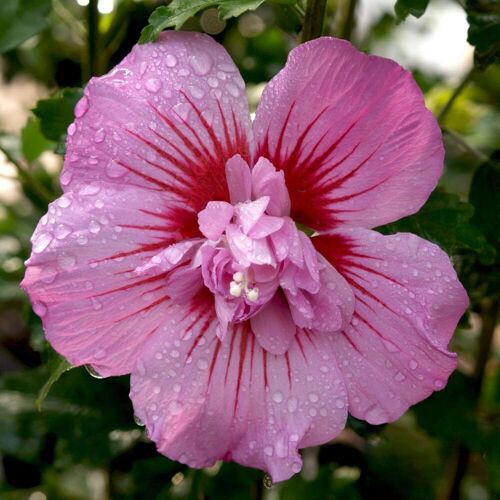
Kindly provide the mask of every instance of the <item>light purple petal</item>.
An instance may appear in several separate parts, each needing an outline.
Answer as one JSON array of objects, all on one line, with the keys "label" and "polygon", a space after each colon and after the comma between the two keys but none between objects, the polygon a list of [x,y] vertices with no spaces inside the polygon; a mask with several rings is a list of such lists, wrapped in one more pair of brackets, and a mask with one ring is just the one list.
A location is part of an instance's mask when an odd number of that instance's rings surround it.
[{"label": "light purple petal", "polygon": [[228,160],[225,169],[231,203],[234,205],[251,200],[252,180],[250,169],[247,163],[240,155],[236,155]]},{"label": "light purple petal", "polygon": [[82,187],[79,191],[68,193],[49,205],[48,214],[42,218],[32,238],[33,252],[27,263],[26,274],[22,284],[42,320],[46,337],[53,347],[73,365],[91,364],[102,376],[128,374],[143,343],[162,323],[170,298],[165,289],[159,285],[166,275],[159,267],[149,270],[147,276],[138,276],[135,269],[144,265],[162,248],[172,243],[167,226],[158,225],[158,219],[146,212],[161,210],[164,202],[160,194],[150,190],[95,183]]},{"label": "light purple petal", "polygon": [[218,240],[224,231],[227,225],[231,220],[233,216],[233,206],[227,202],[215,201],[210,201],[205,209],[198,213],[198,221],[200,229],[203,235],[209,239],[214,241]]},{"label": "light purple petal", "polygon": [[237,153],[249,160],[252,141],[252,134],[243,80],[225,49],[208,36],[198,33],[168,31],[161,34],[155,43],[134,46],[130,54],[107,75],[91,79],[84,91],[84,96],[75,110],[76,118],[67,140],[67,150],[61,181],[64,190],[75,189],[97,180],[119,185],[137,186],[160,191],[166,200],[176,200],[183,208],[184,217],[180,222],[178,214],[172,214],[172,220],[177,221],[182,233],[194,237],[197,229],[196,216],[211,200],[228,201],[229,195],[225,175],[226,161]]},{"label": "light purple petal", "polygon": [[290,213],[290,199],[285,182],[284,173],[281,171],[277,172],[274,166],[266,158],[260,157],[252,170],[252,188],[254,197],[258,198],[264,196],[268,196],[270,200],[267,210],[268,214],[276,216],[288,216]]},{"label": "light purple petal", "polygon": [[250,323],[253,331],[260,344],[264,349],[272,354],[279,355],[284,354],[289,348],[293,341],[296,331],[296,326],[294,322],[287,302],[281,293],[277,292],[274,296],[260,311],[260,312],[251,318]]},{"label": "light purple petal", "polygon": [[440,129],[434,117],[425,107],[423,96],[410,73],[391,60],[363,54],[346,41],[324,37],[300,45],[290,52],[286,66],[266,87],[253,124],[257,145],[256,157],[265,156],[279,170],[283,170],[291,200],[291,218],[315,230],[331,229],[342,224],[354,226],[374,227],[416,212],[424,204],[442,172],[444,153]]},{"label": "light purple petal", "polygon": [[334,359],[328,336],[310,337],[303,332],[298,333],[286,356],[268,355],[256,341],[247,323],[231,327],[222,342],[215,336],[216,320],[204,315],[193,325],[191,318],[185,320],[187,308],[177,307],[165,317],[165,327],[146,344],[136,369],[131,378],[131,395],[136,414],[146,425],[149,437],[156,443],[159,451],[170,458],[197,468],[212,466],[218,460],[233,460],[246,466],[259,468],[269,473],[274,481],[283,481],[301,470],[302,461],[297,449],[323,443],[333,439],[344,427],[347,414],[347,408],[345,388]]},{"label": "light purple petal", "polygon": [[356,417],[375,424],[396,420],[412,405],[444,387],[449,376],[456,366],[456,355],[447,351],[447,345],[461,316],[467,307],[467,296],[454,271],[448,256],[437,246],[411,234],[403,233],[385,237],[367,229],[344,229],[313,239],[317,248],[345,278],[354,291],[356,304],[350,324],[343,332],[333,336],[335,354],[348,386],[350,411]]}]

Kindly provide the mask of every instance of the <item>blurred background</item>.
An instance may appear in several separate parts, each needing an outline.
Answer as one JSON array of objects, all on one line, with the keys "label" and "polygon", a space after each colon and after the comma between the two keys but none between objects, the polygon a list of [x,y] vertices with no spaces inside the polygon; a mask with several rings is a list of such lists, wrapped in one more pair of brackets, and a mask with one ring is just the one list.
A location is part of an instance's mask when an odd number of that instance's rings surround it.
[{"label": "blurred background", "polygon": [[[304,471],[289,481],[273,486],[263,473],[233,464],[221,464],[198,472],[160,456],[134,419],[128,396],[128,377],[98,380],[83,368],[69,370],[44,342],[41,325],[20,288],[24,261],[30,253],[29,237],[50,201],[59,195],[58,175],[62,162],[66,128],[72,120],[72,109],[90,75],[105,73],[129,52],[159,1],[126,0],[38,0],[0,0],[0,286],[0,496],[1,500],[92,499],[303,499],[455,499],[488,500],[500,496],[500,333],[497,326],[500,289],[499,249],[500,205],[499,157],[500,141],[500,66],[494,63],[499,49],[500,17],[498,1],[400,0],[395,11],[395,0],[328,0],[324,32],[346,38],[366,52],[391,57],[412,71],[425,94],[428,107],[440,118],[446,149],[446,169],[439,188],[419,214],[381,229],[384,233],[408,229],[440,244],[450,253],[471,298],[471,309],[460,324],[451,346],[459,355],[459,368],[443,391],[436,393],[390,425],[372,426],[352,418],[340,438],[320,448],[304,450]],[[306,5],[303,1],[279,0],[221,22],[215,8],[206,8],[187,21],[183,29],[208,32],[226,46],[245,78],[250,105],[254,110],[265,83],[283,67],[289,50],[297,44]]]}]

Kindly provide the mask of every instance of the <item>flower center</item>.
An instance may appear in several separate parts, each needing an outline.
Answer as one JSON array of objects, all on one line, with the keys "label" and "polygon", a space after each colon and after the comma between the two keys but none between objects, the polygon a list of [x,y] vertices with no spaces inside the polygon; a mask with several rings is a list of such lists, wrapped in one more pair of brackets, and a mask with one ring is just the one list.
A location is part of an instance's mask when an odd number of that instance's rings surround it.
[{"label": "flower center", "polygon": [[255,286],[249,288],[249,282],[247,274],[239,271],[234,273],[232,277],[233,279],[229,285],[229,291],[230,295],[236,298],[241,297],[243,293],[250,302],[256,302],[259,297],[259,289]]}]

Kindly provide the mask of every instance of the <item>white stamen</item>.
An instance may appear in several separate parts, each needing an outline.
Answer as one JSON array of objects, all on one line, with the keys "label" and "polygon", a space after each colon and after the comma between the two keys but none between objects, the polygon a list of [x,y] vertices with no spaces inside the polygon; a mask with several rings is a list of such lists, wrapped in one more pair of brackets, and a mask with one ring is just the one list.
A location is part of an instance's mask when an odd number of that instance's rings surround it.
[{"label": "white stamen", "polygon": [[246,296],[249,301],[254,302],[258,300],[259,296],[259,292],[258,288],[254,288],[246,291]]},{"label": "white stamen", "polygon": [[244,276],[242,272],[236,272],[233,274],[233,278],[234,282],[239,283],[243,282]]},{"label": "white stamen", "polygon": [[231,281],[230,284],[230,289],[229,291],[230,295],[234,296],[235,297],[240,297],[242,293],[242,288],[241,284],[234,282],[236,281]]}]

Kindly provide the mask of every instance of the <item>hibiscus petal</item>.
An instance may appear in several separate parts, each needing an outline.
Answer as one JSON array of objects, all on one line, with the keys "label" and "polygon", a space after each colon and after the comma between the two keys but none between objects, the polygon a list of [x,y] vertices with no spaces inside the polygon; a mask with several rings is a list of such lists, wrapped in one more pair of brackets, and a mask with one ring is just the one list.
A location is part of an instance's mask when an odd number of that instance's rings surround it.
[{"label": "hibiscus petal", "polygon": [[281,171],[276,171],[275,167],[266,158],[260,157],[252,170],[252,185],[254,197],[268,196],[270,200],[267,210],[268,214],[276,216],[288,216],[290,213],[290,199],[285,182],[284,173]]},{"label": "hibiscus petal", "polygon": [[77,192],[68,193],[49,205],[48,214],[42,218],[33,236],[33,252],[27,263],[26,273],[22,286],[28,294],[42,320],[46,336],[54,348],[74,365],[92,364],[101,375],[117,375],[128,373],[139,349],[147,337],[156,331],[163,319],[163,313],[170,299],[162,284],[169,274],[158,268],[149,270],[147,276],[138,276],[135,270],[149,261],[158,250],[173,243],[169,227],[162,214],[164,202],[160,194],[153,191],[94,183],[83,187]]},{"label": "hibiscus petal", "polygon": [[204,236],[213,241],[217,241],[225,230],[226,226],[232,219],[234,210],[232,205],[226,202],[218,201],[210,201],[207,205],[207,207],[198,214],[198,221],[200,230]]},{"label": "hibiscus petal", "polygon": [[251,327],[256,337],[260,344],[264,349],[272,354],[280,355],[285,353],[289,348],[293,341],[294,336],[296,332],[296,326],[294,322],[287,302],[281,293],[277,292],[271,300],[254,316],[250,320]]},{"label": "hibiscus petal", "polygon": [[119,184],[135,185],[163,191],[169,198],[180,201],[189,215],[188,220],[178,222],[191,238],[197,234],[196,214],[205,207],[210,199],[228,201],[229,197],[225,175],[225,162],[238,153],[248,159],[252,133],[243,81],[236,67],[223,47],[208,36],[194,33],[168,31],[161,34],[155,43],[134,46],[130,54],[107,75],[91,79],[84,91],[84,96],[75,109],[76,119],[70,130],[61,182],[65,190],[76,188],[97,180]]},{"label": "hibiscus petal", "polygon": [[254,201],[239,205],[235,208],[236,215],[244,233],[247,235],[263,215],[270,201],[269,197],[265,196]]},{"label": "hibiscus petal", "polygon": [[237,155],[228,160],[225,167],[226,175],[230,197],[230,200],[233,205],[251,200],[252,183],[252,179],[249,166],[245,160],[239,155]]},{"label": "hibiscus petal", "polygon": [[322,332],[337,332],[347,327],[352,317],[355,305],[354,295],[352,289],[339,272],[325,259],[321,256],[317,256],[321,266],[320,278],[321,284],[318,293],[309,295],[314,312],[314,316],[313,329]]},{"label": "hibiscus petal", "polygon": [[355,310],[349,327],[334,337],[334,351],[348,386],[350,411],[354,416],[375,424],[396,420],[413,404],[425,398],[434,391],[443,388],[447,379],[456,366],[456,355],[447,351],[447,345],[460,318],[467,306],[467,296],[455,273],[448,257],[439,247],[407,232],[387,237],[366,229],[343,229],[326,236],[313,238],[316,247],[344,277],[353,289],[356,301]]},{"label": "hibiscus petal", "polygon": [[282,481],[300,471],[302,462],[297,449],[323,443],[333,439],[345,425],[347,410],[345,389],[334,360],[331,345],[325,336],[313,337],[300,331],[286,355],[276,356],[267,354],[256,341],[247,323],[231,327],[222,343],[215,335],[216,319],[203,316],[193,326],[192,321],[178,319],[186,316],[183,307],[172,311],[165,319],[165,328],[147,343],[131,379],[131,396],[137,416],[146,424],[149,437],[156,442],[159,451],[173,459],[197,468],[212,466],[218,459],[233,460],[243,465],[263,469],[271,474],[273,481]]},{"label": "hibiscus petal", "polygon": [[416,212],[427,199],[441,174],[444,154],[440,130],[433,116],[425,107],[422,93],[409,73],[394,62],[380,57],[364,55],[346,41],[325,37],[303,44],[291,51],[286,66],[265,88],[254,122],[254,130],[257,143],[257,156],[267,157],[276,168],[284,172],[292,203],[291,218],[315,230],[324,230],[344,224],[367,227],[374,227]]},{"label": "hibiscus petal", "polygon": [[247,234],[252,238],[257,239],[263,238],[277,231],[282,227],[284,223],[284,219],[277,217],[263,215]]}]

